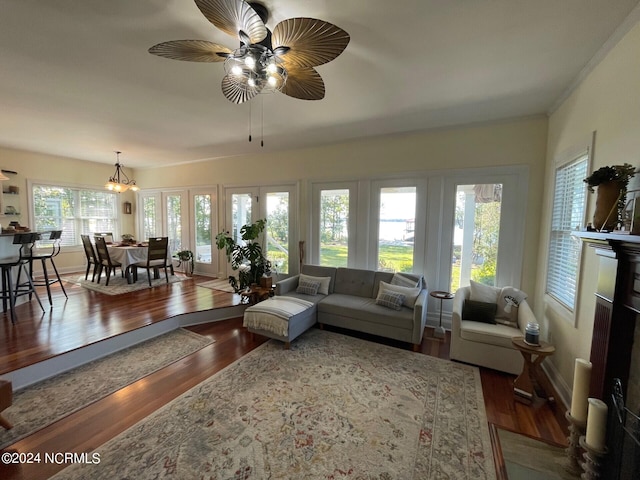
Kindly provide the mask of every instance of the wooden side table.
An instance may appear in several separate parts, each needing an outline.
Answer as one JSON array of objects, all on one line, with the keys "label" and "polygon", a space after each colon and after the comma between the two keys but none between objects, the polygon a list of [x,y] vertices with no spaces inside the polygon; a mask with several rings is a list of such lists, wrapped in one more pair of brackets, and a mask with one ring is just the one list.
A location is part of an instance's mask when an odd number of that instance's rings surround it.
[{"label": "wooden side table", "polygon": [[253,305],[259,302],[267,299],[271,296],[273,292],[273,288],[263,287],[256,285],[252,285],[254,286],[249,287],[249,290],[241,292],[241,302],[246,304]]},{"label": "wooden side table", "polygon": [[541,370],[540,366],[546,357],[552,355],[555,351],[555,347],[548,343],[542,342],[537,346],[530,345],[524,342],[524,337],[512,337],[512,343],[521,353],[524,359],[524,364],[522,373],[518,376],[514,382],[514,391],[515,399],[527,404],[531,404],[536,394],[540,397],[550,402],[554,402],[553,389],[544,373]]}]

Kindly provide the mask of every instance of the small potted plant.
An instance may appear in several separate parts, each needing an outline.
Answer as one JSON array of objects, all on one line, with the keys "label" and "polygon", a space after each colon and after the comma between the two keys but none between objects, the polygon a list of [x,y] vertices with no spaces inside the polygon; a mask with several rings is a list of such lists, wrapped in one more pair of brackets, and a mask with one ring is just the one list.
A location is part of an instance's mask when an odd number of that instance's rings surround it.
[{"label": "small potted plant", "polygon": [[178,259],[178,268],[182,267],[184,273],[188,276],[192,276],[194,268],[194,259],[193,252],[189,250],[181,250],[174,254],[174,257]]},{"label": "small potted plant", "polygon": [[136,243],[134,237],[134,235],[130,234],[126,233],[128,234],[124,234],[120,237],[122,238],[122,243],[125,244],[133,245]]},{"label": "small potted plant", "polygon": [[621,217],[626,204],[627,189],[629,181],[635,174],[635,167],[625,162],[623,165],[605,166],[600,168],[583,180],[588,186],[589,192],[595,192],[594,187],[598,187],[596,202],[596,208],[593,219],[594,227],[598,230],[606,230],[611,231],[616,227]]}]

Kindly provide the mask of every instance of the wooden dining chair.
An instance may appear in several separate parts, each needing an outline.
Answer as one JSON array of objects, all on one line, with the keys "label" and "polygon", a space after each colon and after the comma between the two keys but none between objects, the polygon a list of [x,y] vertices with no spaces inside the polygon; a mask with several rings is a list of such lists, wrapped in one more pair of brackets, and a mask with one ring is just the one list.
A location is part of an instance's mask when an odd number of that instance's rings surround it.
[{"label": "wooden dining chair", "polygon": [[90,239],[89,235],[81,235],[81,237],[87,262],[87,266],[85,276],[85,280],[89,279],[88,278],[88,274],[90,270],[93,264],[93,272],[91,281],[94,282],[95,278],[99,265],[99,260],[94,249]]},{"label": "wooden dining chair", "polygon": [[97,282],[99,285],[102,271],[106,269],[106,281],[105,285],[108,286],[111,274],[116,272],[116,268],[119,267],[122,269],[122,264],[111,260],[104,236],[95,236],[95,243],[98,259],[98,277]]},{"label": "wooden dining chair", "polygon": [[149,238],[148,254],[146,262],[137,262],[131,266],[134,270],[134,280],[137,280],[137,268],[145,268],[147,272],[149,286],[151,286],[151,270],[158,272],[160,268],[164,269],[167,284],[169,283],[168,272],[170,266],[167,262],[168,252],[168,237]]},{"label": "wooden dining chair", "polygon": [[104,238],[107,244],[113,243],[113,233],[111,232],[94,232],[94,237],[100,236]]}]

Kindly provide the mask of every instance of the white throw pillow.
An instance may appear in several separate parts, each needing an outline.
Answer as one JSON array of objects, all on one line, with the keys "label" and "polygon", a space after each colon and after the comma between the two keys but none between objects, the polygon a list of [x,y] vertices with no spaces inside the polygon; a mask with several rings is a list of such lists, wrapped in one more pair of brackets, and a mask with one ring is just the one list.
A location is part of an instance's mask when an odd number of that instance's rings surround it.
[{"label": "white throw pillow", "polygon": [[320,283],[317,294],[328,295],[329,293],[329,285],[332,277],[319,277],[301,274],[299,276],[299,283],[304,282],[316,282]]},{"label": "white throw pillow", "polygon": [[526,299],[527,295],[523,292],[513,287],[503,287],[500,292],[497,304],[496,322],[502,324],[518,328],[518,313],[520,303]]},{"label": "white throw pillow", "polygon": [[489,303],[498,303],[498,296],[500,292],[499,288],[483,284],[470,280],[470,300],[475,301]]},{"label": "white throw pillow", "polygon": [[390,283],[393,285],[415,288],[421,286],[421,281],[420,279],[416,281],[414,278],[411,278],[400,273],[395,273]]},{"label": "white throw pillow", "polygon": [[421,287],[412,288],[408,287],[404,287],[390,284],[380,280],[379,290],[386,290],[401,294],[405,296],[403,304],[409,308],[413,308],[417,298],[421,291]]}]

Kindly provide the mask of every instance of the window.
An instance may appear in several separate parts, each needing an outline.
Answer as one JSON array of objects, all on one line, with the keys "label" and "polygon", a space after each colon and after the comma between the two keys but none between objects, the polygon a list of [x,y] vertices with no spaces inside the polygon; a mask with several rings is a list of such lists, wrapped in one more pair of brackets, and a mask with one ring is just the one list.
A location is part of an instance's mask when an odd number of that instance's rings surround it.
[{"label": "window", "polygon": [[454,224],[451,284],[448,291],[454,292],[461,286],[468,286],[471,280],[485,284],[495,286],[498,260],[498,251],[500,236],[503,185],[499,183],[488,183],[482,184],[458,185],[456,191],[455,220]]},{"label": "window", "polygon": [[587,188],[583,180],[587,176],[588,162],[588,152],[561,166],[556,169],[548,263],[546,292],[573,312],[576,300],[577,279],[581,246],[580,240],[572,236],[572,232],[580,229],[584,223],[586,206],[586,194]]},{"label": "window", "polygon": [[290,209],[289,192],[269,192],[266,194],[267,224],[266,228],[267,232],[266,244],[267,248],[266,258],[271,262],[273,272],[285,275],[289,273],[289,256],[290,228],[289,213]]},{"label": "window", "polygon": [[118,194],[102,190],[94,190],[83,188],[43,185],[32,185],[34,225],[35,231],[62,230],[61,246],[81,245],[80,234],[90,235],[97,231],[117,233],[118,227]]},{"label": "window", "polygon": [[414,267],[414,241],[416,212],[417,190],[416,186],[403,186],[401,187],[382,187],[379,191],[378,234],[378,250],[377,269],[395,272],[412,272]]},{"label": "window", "polygon": [[349,243],[349,217],[350,193],[348,189],[333,189],[320,191],[320,237],[319,241],[320,251],[320,265],[339,267],[348,267]]},{"label": "window", "polygon": [[212,202],[211,195],[207,194],[196,194],[194,197],[196,245],[196,251],[195,255],[198,262],[205,263],[212,263],[212,233],[211,218]]}]

